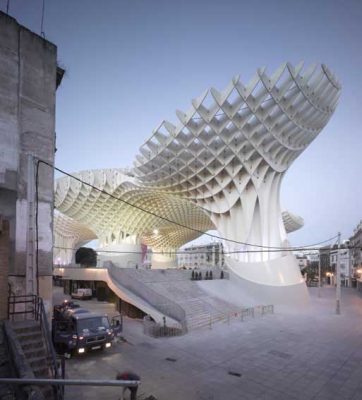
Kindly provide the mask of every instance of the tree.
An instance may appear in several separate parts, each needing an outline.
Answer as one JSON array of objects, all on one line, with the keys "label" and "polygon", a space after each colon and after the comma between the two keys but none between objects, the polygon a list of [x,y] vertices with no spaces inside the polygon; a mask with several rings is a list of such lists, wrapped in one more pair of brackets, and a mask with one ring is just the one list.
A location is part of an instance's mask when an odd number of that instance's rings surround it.
[{"label": "tree", "polygon": [[76,264],[80,264],[83,266],[91,267],[95,267],[97,264],[97,253],[91,248],[82,247],[77,250],[75,257]]}]

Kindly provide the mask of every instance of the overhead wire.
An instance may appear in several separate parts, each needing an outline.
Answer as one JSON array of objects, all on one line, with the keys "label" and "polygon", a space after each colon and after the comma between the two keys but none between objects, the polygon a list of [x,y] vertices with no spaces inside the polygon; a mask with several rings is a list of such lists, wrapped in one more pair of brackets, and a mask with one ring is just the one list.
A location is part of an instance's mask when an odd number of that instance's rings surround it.
[{"label": "overhead wire", "polygon": [[37,295],[39,296],[39,189],[38,191],[39,183],[39,169],[37,166],[36,170],[35,181],[35,232],[36,236],[35,245],[36,245],[35,252],[35,266],[36,270],[36,272],[35,270],[37,286],[36,284]]},{"label": "overhead wire", "polygon": [[[152,251],[152,254],[168,254],[172,255],[185,254],[204,254],[208,251],[179,250],[174,251]],[[248,250],[226,251],[222,251],[222,254],[228,255],[229,254],[234,254],[255,253],[259,253],[268,252],[266,253],[280,252],[280,250],[267,249],[263,250]],[[111,250],[106,250],[100,249],[96,250],[92,249],[97,253],[124,254],[145,254],[145,252],[139,251],[133,251]],[[297,248],[293,250],[289,248],[283,251],[292,251],[296,252],[299,251],[303,251],[303,255],[316,254],[311,252],[309,253],[305,253],[305,248]],[[76,251],[77,249],[71,247],[53,246],[53,248],[61,250],[69,250]],[[317,251],[321,250],[321,248],[309,248],[308,251]],[[348,249],[359,249],[359,247],[348,247]]]},{"label": "overhead wire", "polygon": [[[160,219],[181,227],[198,233],[201,235],[205,235],[209,237],[228,242],[240,245],[260,248],[261,249],[272,249],[278,251],[293,251],[296,247],[296,249],[316,246],[322,244],[329,242],[337,237],[338,235],[334,236],[331,238],[315,243],[303,246],[291,247],[269,246],[255,244],[239,241],[232,239],[227,238],[200,230],[172,220],[166,217],[159,215],[152,211],[143,208],[137,205],[133,204],[128,201],[118,197],[85,181],[80,178],[73,175],[63,170],[44,160],[38,159],[37,162],[37,170],[39,169],[39,165],[42,163],[67,176],[73,179],[118,201],[120,201],[129,206]],[[35,188],[38,190],[38,187]]]}]

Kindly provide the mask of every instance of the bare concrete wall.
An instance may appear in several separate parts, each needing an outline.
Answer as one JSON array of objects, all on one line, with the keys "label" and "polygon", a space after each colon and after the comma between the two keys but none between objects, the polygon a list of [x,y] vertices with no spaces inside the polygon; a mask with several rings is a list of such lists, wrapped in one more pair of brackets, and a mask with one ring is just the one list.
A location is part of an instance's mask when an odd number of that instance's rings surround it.
[{"label": "bare concrete wall", "polygon": [[0,214],[0,295],[0,320],[7,319],[7,305],[8,283],[8,278],[9,256],[9,223],[7,220],[3,220]]},{"label": "bare concrete wall", "polygon": [[[57,63],[56,46],[18,24],[16,20],[0,12],[0,204],[0,214],[6,215],[10,222],[10,240],[12,244],[10,258],[9,272],[16,287],[16,292],[25,287],[23,281],[26,274],[26,256],[28,227],[28,202],[27,198],[28,182],[28,153],[53,164],[55,144],[55,102]],[[42,164],[39,171],[39,276],[52,276],[53,186],[53,170]]]}]

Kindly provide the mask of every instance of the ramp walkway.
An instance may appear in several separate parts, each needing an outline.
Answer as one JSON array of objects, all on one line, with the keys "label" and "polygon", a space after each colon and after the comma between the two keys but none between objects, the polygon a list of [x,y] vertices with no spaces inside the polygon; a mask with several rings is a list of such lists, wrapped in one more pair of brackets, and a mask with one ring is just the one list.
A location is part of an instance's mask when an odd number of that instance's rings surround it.
[{"label": "ramp walkway", "polygon": [[[127,275],[142,282],[154,291],[176,303],[185,311],[188,331],[201,327],[209,325],[211,321],[225,321],[230,313],[240,313],[240,308],[228,302],[214,296],[203,290],[202,286],[206,286],[214,281],[191,281],[191,271],[187,270],[145,270],[127,269]],[[227,280],[218,280],[220,286],[226,285]]]},{"label": "ramp walkway", "polygon": [[[158,322],[162,322],[165,315],[167,319],[167,324],[177,323],[186,326],[189,331],[220,321],[226,321],[229,315],[235,313],[240,313],[241,305],[235,305],[211,294],[202,288],[210,284],[215,280],[191,281],[191,270],[151,270],[119,268],[111,265],[107,268],[61,268],[55,270],[55,274],[62,276],[64,279],[97,281],[104,281],[116,295],[150,315]],[[227,288],[227,280],[218,280],[219,289]]]}]

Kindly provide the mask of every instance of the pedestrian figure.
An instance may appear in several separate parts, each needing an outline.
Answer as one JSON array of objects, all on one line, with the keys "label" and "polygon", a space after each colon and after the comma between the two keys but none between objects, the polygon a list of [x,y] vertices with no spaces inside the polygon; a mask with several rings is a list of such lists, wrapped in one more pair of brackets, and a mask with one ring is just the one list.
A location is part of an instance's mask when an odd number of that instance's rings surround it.
[{"label": "pedestrian figure", "polygon": [[[140,381],[140,376],[139,376],[135,373],[131,371],[122,371],[124,372],[119,372],[116,377],[117,380]],[[138,386],[131,386],[129,387],[124,387],[121,399],[119,400],[124,400],[124,394],[127,389],[130,391],[130,400],[136,400],[137,396],[137,394]]]}]

